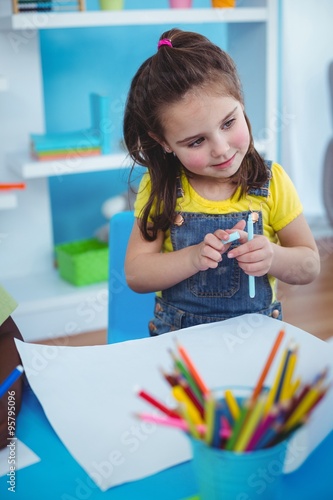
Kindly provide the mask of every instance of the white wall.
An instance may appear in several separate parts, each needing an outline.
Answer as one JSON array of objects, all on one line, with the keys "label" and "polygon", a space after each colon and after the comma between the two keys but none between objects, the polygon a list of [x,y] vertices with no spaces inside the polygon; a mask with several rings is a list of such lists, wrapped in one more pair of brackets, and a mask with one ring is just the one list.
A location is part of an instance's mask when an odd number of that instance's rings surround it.
[{"label": "white wall", "polygon": [[324,156],[328,142],[333,135],[333,121],[328,82],[328,64],[333,58],[333,0],[281,0],[283,13],[282,20],[283,27],[282,36],[282,69],[283,73],[282,98],[283,107],[282,120],[282,147],[281,162],[293,180],[303,203],[305,214],[309,216],[325,215],[325,211],[322,199],[322,176]]}]

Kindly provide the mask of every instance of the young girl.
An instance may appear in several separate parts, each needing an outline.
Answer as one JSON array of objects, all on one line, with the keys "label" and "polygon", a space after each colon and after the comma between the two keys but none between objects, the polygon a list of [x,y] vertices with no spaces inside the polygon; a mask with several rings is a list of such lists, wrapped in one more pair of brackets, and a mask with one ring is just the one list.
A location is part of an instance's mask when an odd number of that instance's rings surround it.
[{"label": "young girl", "polygon": [[[156,292],[155,317],[149,324],[150,335],[155,335],[203,323],[218,321],[248,313],[260,313],[281,319],[281,305],[276,299],[276,279],[292,284],[309,284],[319,273],[320,263],[316,244],[303,215],[300,200],[291,181],[280,165],[262,159],[255,149],[250,124],[245,112],[241,86],[235,65],[227,54],[200,34],[173,29],[161,35],[156,54],[143,63],[132,80],[124,116],[124,138],[133,162],[147,167],[148,172],[143,176],[134,208],[136,217],[127,251],[125,268],[128,285],[138,293]],[[241,238],[232,243],[224,243],[236,230]],[[254,239],[248,239],[247,223],[253,223]],[[255,283],[255,294],[249,294],[249,275]]]}]

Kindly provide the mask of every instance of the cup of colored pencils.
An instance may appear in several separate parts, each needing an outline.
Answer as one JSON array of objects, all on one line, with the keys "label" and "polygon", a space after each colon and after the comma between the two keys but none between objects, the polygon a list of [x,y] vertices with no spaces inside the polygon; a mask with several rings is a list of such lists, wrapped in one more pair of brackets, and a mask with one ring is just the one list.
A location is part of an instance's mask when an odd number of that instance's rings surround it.
[{"label": "cup of colored pencils", "polygon": [[237,498],[241,494],[248,495],[243,498],[251,498],[259,484],[263,482],[259,472],[264,470],[271,478],[264,481],[266,499],[278,486],[278,480],[282,477],[284,461],[290,436],[308,421],[313,410],[325,395],[329,388],[326,369],[314,376],[312,380],[305,382],[295,375],[298,353],[298,347],[293,341],[289,342],[283,351],[272,384],[269,388],[264,385],[268,373],[281,345],[286,331],[281,330],[277,336],[255,387],[228,387],[217,389],[208,388],[190,356],[184,347],[177,343],[174,351],[170,350],[173,366],[170,372],[161,371],[163,377],[169,386],[176,405],[171,408],[144,390],[139,390],[137,395],[158,410],[158,414],[142,413],[137,414],[138,418],[158,424],[180,429],[188,435],[191,441],[194,466],[201,500]]}]

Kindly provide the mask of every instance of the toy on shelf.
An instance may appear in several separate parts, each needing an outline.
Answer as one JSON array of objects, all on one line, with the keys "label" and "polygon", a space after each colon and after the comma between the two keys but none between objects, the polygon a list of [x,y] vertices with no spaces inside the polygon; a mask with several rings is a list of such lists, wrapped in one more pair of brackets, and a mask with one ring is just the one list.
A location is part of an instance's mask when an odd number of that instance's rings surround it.
[{"label": "toy on shelf", "polygon": [[103,242],[109,242],[109,231],[110,221],[111,217],[117,213],[124,211],[128,211],[133,210],[136,196],[135,192],[131,190],[127,191],[129,192],[124,192],[112,197],[108,199],[102,204],[101,211],[107,222],[102,226],[97,229],[94,235],[97,239]]},{"label": "toy on shelf", "polygon": [[39,160],[48,160],[67,159],[71,157],[78,157],[93,156],[111,153],[110,96],[103,96],[92,92],[90,95],[91,121],[91,128],[73,132],[42,134],[30,134],[31,146],[31,154]]},{"label": "toy on shelf", "polygon": [[54,1],[50,0],[12,0],[12,8],[14,14],[34,12],[50,12],[48,11],[57,12],[80,11],[85,11],[85,0],[58,0]]}]

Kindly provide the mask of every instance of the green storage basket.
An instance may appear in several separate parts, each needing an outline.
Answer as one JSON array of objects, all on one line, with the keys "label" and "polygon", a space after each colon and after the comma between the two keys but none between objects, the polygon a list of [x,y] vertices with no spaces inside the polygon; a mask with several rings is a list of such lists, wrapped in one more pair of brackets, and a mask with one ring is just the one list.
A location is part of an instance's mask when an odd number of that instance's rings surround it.
[{"label": "green storage basket", "polygon": [[108,244],[95,239],[89,239],[85,240],[77,241],[57,245],[55,249],[58,268],[60,276],[65,280],[77,286],[81,286],[106,281],[108,280]]}]

